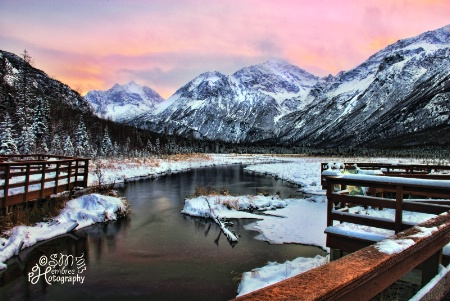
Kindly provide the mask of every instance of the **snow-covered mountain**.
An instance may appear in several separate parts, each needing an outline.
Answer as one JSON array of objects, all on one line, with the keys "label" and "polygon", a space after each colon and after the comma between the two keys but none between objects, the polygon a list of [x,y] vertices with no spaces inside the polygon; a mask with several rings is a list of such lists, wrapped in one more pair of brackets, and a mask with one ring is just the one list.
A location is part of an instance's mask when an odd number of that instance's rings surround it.
[{"label": "snow-covered mountain", "polygon": [[450,67],[450,25],[434,31],[427,32],[416,37],[398,41],[373,55],[367,61],[355,68],[318,82],[307,97],[309,105],[308,110],[300,110],[284,117],[282,121],[283,127],[280,132],[279,142],[323,146],[346,146],[389,147],[426,144],[430,145],[450,142]]},{"label": "snow-covered mountain", "polygon": [[265,139],[272,138],[274,129],[277,128],[277,121],[285,115],[302,108],[306,105],[303,100],[317,81],[317,77],[297,67],[280,60],[273,59],[263,64],[244,68],[229,76],[216,72],[208,72],[200,75],[181,88],[155,111],[146,113],[131,121],[135,125],[150,129],[157,132],[213,140],[219,140],[229,142],[253,142]]},{"label": "snow-covered mountain", "polygon": [[145,113],[130,121],[134,125],[150,129],[156,132],[229,142],[260,143],[330,147],[339,146],[395,147],[400,146],[450,144],[450,25],[445,27],[397,42],[376,53],[356,68],[323,78],[319,78],[299,68],[279,60],[271,60],[263,64],[244,68],[229,76],[216,72],[209,72],[202,74],[181,88],[155,111]]},{"label": "snow-covered mountain", "polygon": [[111,89],[106,91],[94,90],[89,92],[85,95],[85,99],[89,102],[92,107],[95,114],[99,117],[116,121],[121,121],[132,118],[145,112],[154,110],[164,99],[155,91],[148,87],[139,85],[133,81],[124,85],[115,84]]}]

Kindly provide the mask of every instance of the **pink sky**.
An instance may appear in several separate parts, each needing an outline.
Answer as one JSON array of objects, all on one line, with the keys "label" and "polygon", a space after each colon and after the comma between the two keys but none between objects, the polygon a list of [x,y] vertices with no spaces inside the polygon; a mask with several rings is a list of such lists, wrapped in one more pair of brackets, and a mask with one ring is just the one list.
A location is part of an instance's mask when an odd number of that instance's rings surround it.
[{"label": "pink sky", "polygon": [[278,0],[274,1],[240,0],[154,0],[150,1],[100,0],[0,0],[0,49],[19,54],[26,48],[34,59],[36,67],[84,94],[93,89],[107,90],[116,83],[124,84],[132,80],[152,88],[166,98],[187,82],[203,72],[216,70],[230,75],[243,67],[261,63],[276,56],[319,76],[323,76],[356,67],[377,51],[400,39],[411,37],[450,24],[450,0],[366,0],[362,1],[346,0]]}]

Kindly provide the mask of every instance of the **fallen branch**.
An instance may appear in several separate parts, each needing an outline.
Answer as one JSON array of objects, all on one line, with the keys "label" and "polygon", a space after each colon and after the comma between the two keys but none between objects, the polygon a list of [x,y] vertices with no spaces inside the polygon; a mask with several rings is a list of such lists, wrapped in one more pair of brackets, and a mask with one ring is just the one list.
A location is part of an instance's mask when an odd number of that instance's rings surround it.
[{"label": "fallen branch", "polygon": [[206,201],[210,210],[210,217],[218,224],[222,231],[230,242],[236,242],[239,240],[238,239],[235,233],[229,230],[226,226],[226,225],[224,221],[220,220],[219,216],[214,213],[211,207],[207,198],[205,198]]}]

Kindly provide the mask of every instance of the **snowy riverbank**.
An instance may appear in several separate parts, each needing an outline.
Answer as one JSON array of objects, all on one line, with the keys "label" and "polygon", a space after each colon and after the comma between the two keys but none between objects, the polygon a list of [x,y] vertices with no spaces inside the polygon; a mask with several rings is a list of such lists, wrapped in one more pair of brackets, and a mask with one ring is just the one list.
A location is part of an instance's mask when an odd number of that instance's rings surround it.
[{"label": "snowy riverbank", "polygon": [[[206,155],[196,155],[181,157],[174,156],[163,159],[159,158],[135,159],[102,159],[91,162],[90,170],[88,180],[88,185],[93,186],[98,184],[100,175],[102,184],[120,183],[146,177],[153,178],[168,174],[190,170],[196,168],[224,165],[241,164],[258,164],[274,162],[281,162],[280,158],[270,156],[262,155],[212,154]],[[101,173],[95,171],[97,166],[100,167]]]},{"label": "snowy riverbank", "polygon": [[2,233],[7,237],[0,237],[0,270],[7,267],[5,261],[17,254],[21,249],[29,247],[41,241],[49,239],[69,232],[76,229],[80,229],[100,222],[115,220],[127,211],[125,200],[119,198],[95,194],[90,194],[69,201],[58,216],[47,222],[40,222],[33,226],[17,226]]},{"label": "snowy riverbank", "polygon": [[[249,230],[254,230],[261,233],[254,238],[266,241],[272,244],[294,243],[317,246],[327,251],[325,230],[326,226],[326,198],[320,186],[320,162],[334,162],[336,161],[322,158],[282,158],[290,163],[259,164],[247,166],[245,170],[249,172],[256,172],[282,179],[300,186],[300,190],[306,193],[316,194],[316,196],[303,199],[289,199],[281,200],[275,197],[276,201],[284,205],[268,210],[263,206],[257,207],[252,200],[265,197],[261,196],[242,196],[238,197],[224,196],[204,196],[186,200],[183,213],[195,216],[208,217],[211,210],[204,199],[208,199],[215,213],[224,218],[256,218],[254,222],[245,227]],[[239,296],[296,275],[327,262],[327,257],[319,256],[315,258],[300,258],[282,263],[271,262],[266,266],[256,268],[244,274],[238,290]],[[340,231],[344,233],[357,232],[361,235],[373,238],[378,241],[382,240],[394,234],[393,231],[345,223],[334,226],[335,231]],[[378,218],[394,220],[395,212],[390,209],[365,209],[361,207],[350,208],[351,212],[372,216]],[[406,222],[420,223],[434,216],[432,215],[405,211],[403,217]],[[249,208],[265,212],[254,217],[251,213],[238,211]],[[448,245],[444,250],[444,254],[450,254]],[[223,206],[224,202],[233,206]]]}]

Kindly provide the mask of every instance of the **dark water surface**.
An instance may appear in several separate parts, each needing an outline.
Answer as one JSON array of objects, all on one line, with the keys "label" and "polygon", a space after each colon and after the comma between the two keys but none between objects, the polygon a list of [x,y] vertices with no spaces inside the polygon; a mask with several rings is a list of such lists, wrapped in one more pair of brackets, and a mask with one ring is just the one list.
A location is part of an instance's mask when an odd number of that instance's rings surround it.
[{"label": "dark water surface", "polygon": [[[295,187],[271,177],[244,172],[242,166],[204,168],[166,176],[157,179],[132,182],[119,190],[131,203],[132,213],[128,220],[95,225],[78,231],[73,235],[63,236],[22,251],[20,255],[7,262],[8,268],[0,273],[0,300],[228,300],[235,297],[241,273],[263,266],[269,261],[282,262],[300,257],[313,257],[318,254],[326,255],[320,248],[298,245],[273,245],[253,239],[257,232],[244,230],[243,226],[254,220],[236,220],[233,229],[242,235],[238,243],[232,247],[215,224],[203,219],[189,217],[180,213],[186,196],[193,194],[198,186],[221,188],[226,187],[231,194],[253,194],[258,190],[274,193],[279,191],[283,198],[296,194]],[[29,283],[28,274],[42,256],[60,253],[81,256],[86,259],[86,270],[81,274],[86,277],[83,283],[48,284],[41,278],[37,284]]]}]

